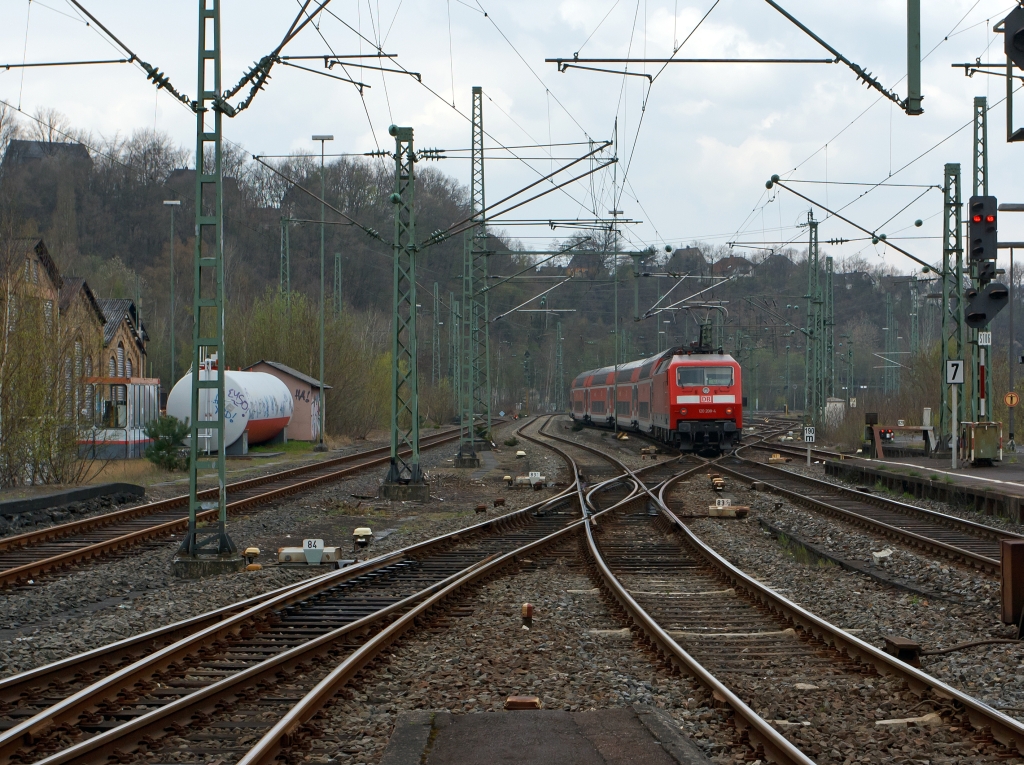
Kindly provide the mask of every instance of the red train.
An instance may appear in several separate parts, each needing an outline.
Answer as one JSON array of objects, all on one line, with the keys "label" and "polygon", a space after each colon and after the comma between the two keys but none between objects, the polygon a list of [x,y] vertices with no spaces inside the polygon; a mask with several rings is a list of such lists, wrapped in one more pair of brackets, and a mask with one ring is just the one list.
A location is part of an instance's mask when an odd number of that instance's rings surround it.
[{"label": "red train", "polygon": [[729,355],[702,348],[678,348],[653,357],[618,366],[617,400],[614,415],[611,409],[616,389],[616,372],[614,366],[583,372],[572,383],[570,402],[572,419],[612,428],[617,416],[619,429],[629,429],[648,434],[683,451],[695,451],[704,455],[730,452],[738,445],[742,434],[742,393],[740,365]]}]

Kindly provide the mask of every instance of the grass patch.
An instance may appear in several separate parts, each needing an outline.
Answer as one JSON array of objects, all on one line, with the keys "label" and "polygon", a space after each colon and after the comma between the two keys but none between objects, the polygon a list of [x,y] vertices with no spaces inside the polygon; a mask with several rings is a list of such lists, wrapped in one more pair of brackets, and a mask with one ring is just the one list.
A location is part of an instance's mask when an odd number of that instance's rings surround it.
[{"label": "grass patch", "polygon": [[292,454],[313,453],[314,442],[298,441],[289,441],[285,443],[271,444],[264,444],[254,447],[250,447],[249,452],[258,454],[263,453],[272,453],[283,452],[287,454]]},{"label": "grass patch", "polygon": [[922,474],[915,470],[910,470],[908,473],[909,476],[914,477],[920,477],[921,475]]},{"label": "grass patch", "polygon": [[511,437],[503,441],[504,445],[509,447],[513,447],[518,445],[519,441],[516,437]]},{"label": "grass patch", "polygon": [[955,479],[951,476],[949,475],[945,475],[944,474],[943,479],[947,484],[951,484],[951,485],[955,483]]}]

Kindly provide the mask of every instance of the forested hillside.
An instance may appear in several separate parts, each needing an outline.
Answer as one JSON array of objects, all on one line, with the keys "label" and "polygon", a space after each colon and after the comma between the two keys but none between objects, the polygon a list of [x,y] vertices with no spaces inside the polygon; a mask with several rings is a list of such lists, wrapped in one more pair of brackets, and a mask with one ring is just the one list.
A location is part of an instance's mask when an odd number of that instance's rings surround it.
[{"label": "forested hillside", "polygon": [[[806,251],[752,252],[698,242],[644,252],[638,277],[624,239],[615,271],[614,241],[605,233],[579,238],[574,253],[545,264],[527,279],[506,283],[489,293],[491,316],[503,313],[572,273],[574,278],[527,308],[561,309],[562,313],[513,313],[491,324],[492,377],[498,409],[524,401],[528,374],[536,401],[556,401],[556,327],[562,326],[565,382],[581,370],[614,363],[614,296],[617,290],[621,360],[631,359],[697,338],[698,324],[722,311],[722,342],[745,363],[747,397],[760,408],[802,407],[804,343],[802,331],[807,305]],[[106,138],[82,132],[55,111],[43,111],[35,121],[0,112],[4,229],[20,236],[42,236],[63,274],[84,276],[98,297],[137,297],[150,336],[149,355],[153,374],[169,383],[170,261],[170,214],[164,200],[180,200],[174,236],[178,370],[190,365],[194,188],[192,151],[150,131]],[[320,204],[298,187],[320,192],[319,156],[270,160],[277,173],[228,144],[225,148],[225,255],[229,365],[236,368],[269,357],[315,376],[319,375],[316,321],[320,271]],[[362,435],[386,421],[392,289],[393,159],[341,156],[328,158],[325,179],[327,201],[382,237],[377,241],[330,210],[327,214],[325,284],[329,319],[326,382],[334,387],[328,405],[328,431]],[[849,343],[853,343],[853,379],[864,407],[902,401],[907,419],[938,389],[926,363],[899,375],[900,395],[882,395],[887,298],[896,323],[894,360],[908,365],[912,352],[935,356],[940,314],[929,274],[900,275],[873,256],[835,262],[836,395],[846,398]],[[452,418],[452,300],[461,301],[462,237],[421,250],[417,264],[420,365],[425,412],[434,421]],[[442,161],[417,164],[416,221],[419,240],[468,216],[468,190],[446,172]],[[490,274],[509,275],[533,262],[497,223],[489,229]],[[663,294],[662,308],[711,286],[713,276],[736,276],[700,297],[721,307],[649,313]],[[41,161],[27,161],[12,149],[25,140],[82,146],[50,151]],[[290,250],[291,310],[279,291],[285,226]],[[997,323],[996,376],[1005,375],[1005,311]],[[911,348],[912,280],[918,277],[918,346]],[[334,253],[341,253],[341,312],[335,316]],[[441,301],[434,315],[434,283]]]}]

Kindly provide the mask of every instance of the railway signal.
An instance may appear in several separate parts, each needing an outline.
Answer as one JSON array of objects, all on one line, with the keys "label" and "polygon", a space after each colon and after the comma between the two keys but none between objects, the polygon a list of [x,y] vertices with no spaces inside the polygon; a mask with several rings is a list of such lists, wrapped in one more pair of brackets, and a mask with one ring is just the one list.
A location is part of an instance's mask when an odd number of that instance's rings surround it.
[{"label": "railway signal", "polygon": [[[992,262],[992,276],[995,277],[994,268],[997,255],[997,197],[976,195],[970,198],[968,214],[969,248],[969,258],[972,263]],[[992,280],[988,278],[985,282]]]},{"label": "railway signal", "polygon": [[1009,60],[1019,68],[1024,69],[1024,8],[1016,6],[1003,21],[1004,41],[1004,49]]}]

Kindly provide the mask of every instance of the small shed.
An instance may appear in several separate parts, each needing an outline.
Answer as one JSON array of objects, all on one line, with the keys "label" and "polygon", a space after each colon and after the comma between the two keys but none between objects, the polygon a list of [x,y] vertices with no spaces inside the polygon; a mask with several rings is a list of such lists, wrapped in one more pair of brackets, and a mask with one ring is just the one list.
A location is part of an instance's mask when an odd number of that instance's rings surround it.
[{"label": "small shed", "polygon": [[[286,365],[271,361],[261,360],[247,367],[243,371],[261,372],[273,375],[283,382],[292,394],[294,401],[294,409],[291,421],[285,430],[286,440],[309,441],[319,441],[319,398],[321,382]],[[325,391],[332,388],[328,385],[322,385]]]}]

